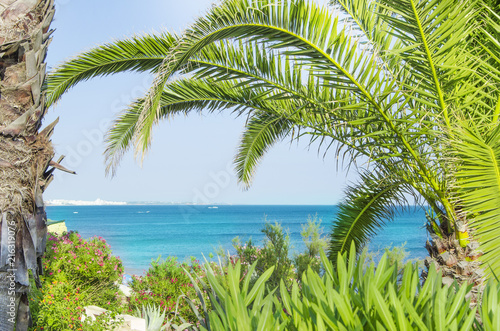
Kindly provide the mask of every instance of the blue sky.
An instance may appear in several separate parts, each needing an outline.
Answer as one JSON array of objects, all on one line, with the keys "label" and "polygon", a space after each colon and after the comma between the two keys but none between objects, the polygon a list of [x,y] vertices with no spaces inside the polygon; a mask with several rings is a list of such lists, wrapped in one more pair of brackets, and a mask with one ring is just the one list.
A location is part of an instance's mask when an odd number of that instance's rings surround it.
[{"label": "blue sky", "polygon": [[[60,120],[52,139],[57,153],[68,155],[62,164],[78,172],[76,176],[59,172],[45,195],[45,199],[57,199],[131,201],[198,202],[212,203],[217,202],[237,204],[335,204],[341,199],[346,183],[356,178],[337,169],[333,153],[324,158],[318,154],[315,146],[309,149],[305,140],[299,143],[282,142],[270,150],[257,170],[254,182],[250,189],[245,191],[237,183],[232,164],[244,122],[243,118],[236,119],[229,114],[197,115],[177,118],[170,122],[163,122],[155,130],[152,148],[141,167],[130,152],[124,158],[116,176],[112,178],[105,177],[103,153],[104,149],[103,134],[116,114],[132,100],[143,95],[152,80],[150,75],[123,74],[82,83],[66,94],[58,104],[49,110],[45,123],[49,123],[59,116]],[[47,60],[49,69],[80,52],[103,43],[133,35],[165,29],[179,32],[210,7],[212,0],[161,1],[157,0],[129,1],[100,1],[56,0],[56,15],[52,27],[56,29]]]}]

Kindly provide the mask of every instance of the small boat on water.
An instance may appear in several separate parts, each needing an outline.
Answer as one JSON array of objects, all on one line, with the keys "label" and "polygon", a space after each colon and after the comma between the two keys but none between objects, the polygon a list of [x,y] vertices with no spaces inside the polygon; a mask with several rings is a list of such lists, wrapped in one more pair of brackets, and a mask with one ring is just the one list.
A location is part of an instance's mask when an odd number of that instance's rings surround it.
[{"label": "small boat on water", "polygon": [[216,206],[210,206],[207,208],[212,209],[218,209],[218,207]]}]

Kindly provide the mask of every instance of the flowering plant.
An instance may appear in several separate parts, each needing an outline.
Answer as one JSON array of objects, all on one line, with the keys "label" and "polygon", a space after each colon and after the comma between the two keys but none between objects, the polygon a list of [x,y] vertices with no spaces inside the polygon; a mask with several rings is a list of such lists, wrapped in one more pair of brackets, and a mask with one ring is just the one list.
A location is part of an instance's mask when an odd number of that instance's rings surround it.
[{"label": "flowering plant", "polygon": [[36,305],[36,311],[33,312],[36,317],[34,321],[36,326],[34,330],[82,330],[81,316],[84,312],[82,297],[79,288],[75,288],[73,284],[57,281],[44,284],[43,290],[32,294],[30,299],[31,303]]},{"label": "flowering plant", "polygon": [[[117,281],[121,280],[123,269],[122,264],[119,258],[112,255],[110,247],[101,237],[84,240],[77,232],[69,232],[62,235],[48,234],[47,249],[44,257],[42,283],[42,288],[37,290],[33,283],[30,295],[30,305],[33,316],[34,330],[100,330],[99,323],[94,322],[89,329],[89,322],[82,323],[80,319],[84,311],[83,307],[89,305],[96,305],[112,311],[122,311],[121,305],[117,297],[118,291]],[[106,324],[106,328],[113,322],[113,318],[102,317],[102,323]]]},{"label": "flowering plant", "polygon": [[121,279],[123,268],[121,261],[118,257],[113,256],[110,247],[102,237],[95,237],[88,240],[83,240],[79,234],[75,232],[69,232],[60,236],[49,234],[47,244],[47,250],[45,254],[44,267],[47,277],[62,281],[69,280],[84,284],[92,284],[113,283]]},{"label": "flowering plant", "polygon": [[[198,260],[192,259],[190,264],[185,262],[179,263],[176,257],[169,257],[163,261],[159,256],[158,259],[152,261],[151,266],[146,275],[140,276],[133,276],[131,286],[133,293],[129,307],[129,312],[132,312],[144,306],[150,305],[159,306],[161,310],[166,310],[166,321],[173,318],[177,307],[178,315],[183,317],[186,321],[197,321],[196,317],[189,306],[188,299],[195,307],[200,308],[200,304],[192,283],[186,271],[191,274],[195,280],[197,276],[204,280],[206,276]],[[187,296],[185,300],[179,297],[183,295]],[[178,323],[176,317],[173,322]]]}]

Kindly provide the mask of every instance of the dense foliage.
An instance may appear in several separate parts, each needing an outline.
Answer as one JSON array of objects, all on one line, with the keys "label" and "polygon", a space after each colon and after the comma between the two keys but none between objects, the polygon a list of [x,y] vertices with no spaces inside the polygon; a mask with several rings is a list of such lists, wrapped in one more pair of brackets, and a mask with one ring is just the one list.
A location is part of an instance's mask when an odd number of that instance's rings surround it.
[{"label": "dense foliage", "polygon": [[[347,263],[345,256],[339,256],[335,266],[321,253],[324,272],[320,274],[308,268],[300,281],[294,281],[290,292],[283,282],[275,291],[267,292],[268,281],[274,268],[267,269],[251,287],[251,272],[242,278],[242,265],[238,261],[234,266],[229,264],[225,278],[226,286],[210,275],[215,274],[211,265],[204,266],[208,276],[208,282],[199,281],[203,287],[196,287],[197,291],[205,290],[210,292],[210,304],[215,308],[204,313],[200,311],[200,327],[190,327],[195,330],[377,330],[495,330],[500,326],[498,317],[500,312],[499,298],[500,283],[491,281],[487,286],[481,307],[472,307],[469,292],[473,286],[465,284],[459,286],[456,282],[450,286],[442,286],[441,273],[431,267],[426,282],[421,284],[418,267],[409,263],[403,268],[402,277],[398,271],[398,265],[390,265],[387,253],[382,257],[377,265],[373,264],[367,268],[364,253],[357,259],[353,249]],[[252,272],[256,266],[255,262],[250,268]],[[202,301],[203,306],[209,302]]]},{"label": "dense foliage", "polygon": [[260,275],[273,266],[275,271],[270,275],[269,284],[274,287],[279,285],[281,279],[288,285],[293,278],[294,274],[292,261],[290,258],[290,240],[288,235],[284,233],[280,224],[276,224],[266,223],[262,231],[265,235],[264,243],[263,247],[255,246],[250,238],[244,245],[237,240],[233,240],[233,245],[236,250],[236,255],[231,257],[231,262],[234,264],[237,260],[243,265],[244,274],[248,273],[248,267],[255,263],[255,268],[256,275]]},{"label": "dense foliage", "polygon": [[281,281],[291,288],[291,284],[293,280],[301,279],[302,274],[308,267],[319,273],[320,267],[319,252],[325,249],[327,245],[327,239],[322,235],[321,224],[321,220],[316,217],[310,216],[306,224],[303,224],[301,233],[302,239],[306,247],[306,251],[292,254],[292,249],[289,236],[279,223],[272,224],[267,221],[261,231],[265,236],[263,242],[263,247],[256,246],[253,242],[251,238],[243,244],[238,237],[233,239],[233,246],[236,251],[235,255],[230,257],[230,260],[233,265],[238,261],[241,263],[244,276],[248,271],[249,266],[256,263],[254,271],[255,275],[252,279],[259,277],[269,268],[274,267],[273,272],[268,281],[269,288],[278,287]]},{"label": "dense foliage", "polygon": [[204,279],[205,273],[198,261],[193,259],[190,264],[185,262],[181,263],[174,257],[169,257],[162,261],[160,257],[156,260],[151,262],[151,266],[145,275],[141,276],[134,276],[130,286],[133,291],[129,306],[129,313],[132,313],[138,309],[149,305],[158,307],[167,312],[165,319],[181,325],[183,321],[176,316],[179,315],[186,321],[195,321],[196,317],[192,311],[190,305],[183,297],[187,298],[193,304],[199,308],[200,303],[190,279],[188,273]]},{"label": "dense foliage", "polygon": [[[101,324],[82,323],[81,316],[84,311],[84,306],[95,305],[117,312],[121,310],[118,295],[118,284],[121,280],[123,269],[120,259],[112,254],[110,247],[102,237],[83,240],[77,232],[70,232],[62,235],[58,235],[49,233],[43,267],[45,274],[41,277],[42,287],[38,291],[34,285],[30,297],[30,304],[35,330],[98,330]],[[103,322],[109,322],[112,316],[102,316]]]},{"label": "dense foliage", "polygon": [[[49,235],[51,244],[47,253],[42,290],[32,292],[30,299],[36,325],[33,330],[105,330],[113,328],[115,315],[125,310],[147,318],[151,326],[165,325],[192,330],[380,330],[497,330],[500,325],[500,286],[497,281],[489,281],[479,305],[472,303],[470,293],[472,285],[455,283],[450,286],[442,286],[442,275],[432,265],[424,283],[419,276],[419,266],[411,263],[402,266],[401,260],[405,257],[404,247],[385,250],[384,255],[376,263],[365,251],[357,258],[355,249],[351,249],[349,258],[339,255],[334,266],[321,249],[324,241],[319,232],[318,222],[310,220],[303,228],[303,238],[307,243],[305,252],[287,260],[282,254],[290,249],[286,234],[279,224],[266,223],[263,230],[267,238],[263,247],[240,245],[236,255],[228,257],[227,264],[206,263],[203,267],[198,261],[179,263],[175,258],[157,259],[143,277],[134,277],[131,286],[134,292],[130,301],[123,306],[117,297],[116,281],[120,279],[122,267],[119,259],[111,255],[109,247],[102,238],[81,239],[77,233],[69,233],[61,236]],[[97,305],[112,311],[93,322],[79,320],[86,305]],[[295,264],[298,256],[308,255],[312,252],[318,252],[318,263],[302,266],[303,271],[299,278]],[[287,273],[277,272],[279,261],[288,261]],[[83,268],[95,262],[100,268]]]},{"label": "dense foliage", "polygon": [[[150,305],[166,310],[165,320],[179,325],[186,321],[190,322],[198,320],[192,310],[192,305],[200,310],[200,299],[197,295],[192,279],[196,280],[196,286],[201,286],[200,281],[206,281],[206,270],[193,258],[190,263],[185,262],[179,263],[175,257],[169,257],[164,260],[159,259],[152,261],[151,266],[144,276],[133,276],[133,280],[130,285],[133,291],[129,306],[129,313]],[[262,247],[253,244],[251,238],[245,243],[241,243],[238,237],[232,241],[237,254],[226,256],[221,251],[220,256],[224,262],[222,269],[216,268],[212,262],[217,278],[227,272],[227,265],[241,264],[244,276],[248,273],[250,265],[255,263],[250,280],[252,285],[266,270],[273,266],[273,271],[268,280],[268,288],[278,287],[283,280],[291,289],[292,281],[297,280],[299,270],[304,270],[310,266],[319,272],[319,250],[316,256],[310,256],[311,250],[309,249],[292,259],[290,239],[279,223],[273,224],[266,222],[262,230],[265,235]],[[309,247],[324,247],[326,239],[321,236],[319,231],[320,220],[310,218],[303,228],[303,236]],[[207,294],[203,292],[204,301],[208,302]],[[316,252],[313,248],[311,252]]]}]

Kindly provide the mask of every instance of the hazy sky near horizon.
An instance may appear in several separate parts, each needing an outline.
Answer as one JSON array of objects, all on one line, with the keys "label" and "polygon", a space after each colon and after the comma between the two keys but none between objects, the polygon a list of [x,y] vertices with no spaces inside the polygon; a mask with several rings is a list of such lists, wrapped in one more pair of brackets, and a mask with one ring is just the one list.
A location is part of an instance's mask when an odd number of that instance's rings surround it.
[{"label": "hazy sky near horizon", "polygon": [[[134,99],[142,96],[153,79],[151,75],[122,74],[114,76],[96,79],[80,84],[67,93],[56,106],[51,108],[46,116],[45,125],[60,117],[53,139],[57,157],[62,154],[66,155],[63,165],[77,172],[77,176],[59,172],[45,195],[46,199],[94,200],[98,198],[115,201],[146,201],[251,204],[336,204],[340,199],[347,182],[355,180],[355,175],[349,175],[337,168],[333,153],[327,154],[326,158],[317,152],[316,146],[309,148],[305,140],[299,143],[282,142],[271,149],[258,167],[253,184],[248,190],[243,190],[237,183],[232,163],[244,124],[244,118],[235,118],[230,114],[192,115],[161,123],[155,130],[152,147],[141,167],[130,152],[125,155],[115,178],[105,177],[103,133],[109,128],[111,120]],[[102,1],[56,0],[56,13],[52,28],[56,29],[47,60],[49,69],[78,53],[100,44],[133,35],[165,29],[179,32],[209,8],[214,0],[184,0]]]}]

